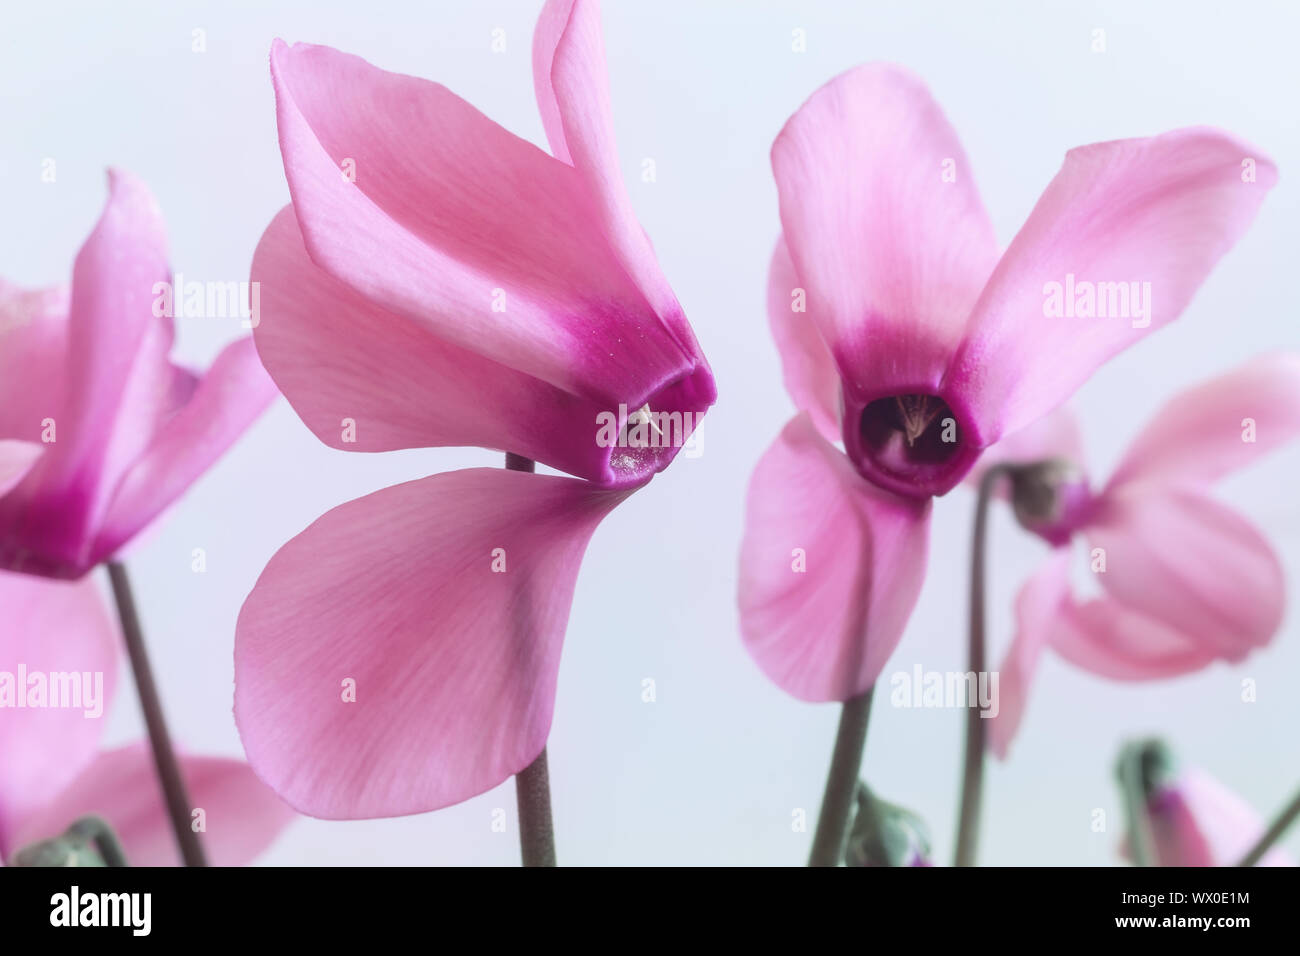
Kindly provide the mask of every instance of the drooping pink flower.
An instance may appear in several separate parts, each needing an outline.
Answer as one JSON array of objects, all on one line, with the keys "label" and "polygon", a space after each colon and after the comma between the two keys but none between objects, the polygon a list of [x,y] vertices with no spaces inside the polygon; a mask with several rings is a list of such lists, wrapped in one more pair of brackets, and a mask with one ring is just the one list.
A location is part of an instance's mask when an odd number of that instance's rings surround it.
[{"label": "drooping pink flower", "polygon": [[[1212,482],[1300,435],[1300,355],[1282,353],[1257,357],[1229,373],[1184,391],[1165,404],[1132,443],[1109,481],[1098,491],[1090,489],[1076,424],[1064,408],[990,449],[980,469],[997,461],[1022,465],[1053,459],[1070,465],[1062,480],[1049,480],[1041,495],[1012,491],[1020,522],[1055,547],[1053,554],[1022,588],[1016,601],[1016,633],[1000,668],[999,713],[991,719],[990,748],[1004,758],[1023,717],[1029,686],[1043,649],[1048,646],[1075,665],[1109,679],[1135,681],[1172,677],[1199,670],[1217,661],[1237,662],[1272,638],[1282,618],[1286,594],[1281,564],[1263,534],[1244,518],[1209,495]],[[1103,596],[1079,601],[1070,590],[1070,542],[1084,540]]]},{"label": "drooping pink flower", "polygon": [[239,615],[236,648],[236,717],[251,764],[293,807],[326,819],[392,816],[437,809],[482,793],[526,767],[544,747],[553,709],[560,649],[581,556],[602,516],[669,463],[716,394],[712,373],[631,209],[618,169],[598,8],[590,0],[550,0],[533,40],[535,88],[552,155],[513,135],[438,84],[377,69],[359,58],[318,46],[274,44],[271,57],[281,148],[292,200],[267,229],[254,257],[253,278],[263,284],[263,318],[254,335],[263,362],[304,422],[328,445],[357,452],[459,444],[495,448],[538,460],[576,478],[487,469],[452,472],[392,487],[335,508],[291,541],[271,560]]},{"label": "drooping pink flower", "polygon": [[[1203,770],[1195,767],[1172,772],[1166,780],[1152,781],[1145,808],[1154,852],[1152,865],[1166,867],[1220,867],[1237,865],[1265,834],[1265,823],[1247,802]],[[1275,847],[1265,852],[1256,866],[1297,866],[1296,861],[1283,848]],[[1121,842],[1120,854],[1127,859],[1132,859],[1128,837]]]},{"label": "drooping pink flower", "polygon": [[[92,813],[108,821],[121,841],[130,865],[179,865],[180,859],[148,747],[143,743],[101,750],[102,731],[116,688],[120,639],[91,578],[70,582],[41,580],[27,575],[0,573],[0,607],[5,608],[5,627],[0,636],[0,863],[11,860],[23,847],[59,836],[78,818]],[[204,844],[211,863],[230,866],[247,864],[294,818],[290,809],[241,760],[183,755],[180,760],[193,805],[204,811]]]},{"label": "drooping pink flower", "polygon": [[249,336],[228,345],[202,377],[169,361],[174,334],[172,317],[155,314],[163,283],[171,284],[163,223],[155,201],[141,181],[122,171],[109,171],[109,198],[97,225],[76,257],[70,289],[26,290],[0,282],[0,569],[60,578],[75,578],[112,556],[174,500],[237,439],[276,394],[260,364]]},{"label": "drooping pink flower", "polygon": [[[768,316],[783,362],[785,385],[801,411],[759,462],[750,484],[739,596],[744,643],[763,671],[787,692],[811,701],[849,699],[871,687],[902,633],[924,577],[930,498],[956,486],[985,448],[1062,404],[1106,359],[1178,317],[1214,264],[1244,232],[1277,176],[1272,163],[1255,150],[1216,130],[1192,127],[1149,138],[1100,143],[1071,150],[1017,235],[1001,256],[957,136],[921,82],[896,66],[873,64],[850,70],[819,89],[789,120],[771,149],[783,234],[772,257]],[[1055,316],[1050,283],[1074,291],[1076,279],[1107,292],[1108,317],[1085,317],[1082,300]],[[1137,290],[1124,316],[1102,282]]]},{"label": "drooping pink flower", "polygon": [[[1251,806],[1217,780],[1196,767],[1181,769],[1164,743],[1157,739],[1134,745],[1139,748],[1140,786],[1144,794],[1145,827],[1151,839],[1149,866],[1234,866],[1240,864],[1265,834],[1265,826]],[[1296,866],[1295,862],[1287,852],[1275,845],[1258,860],[1258,866]],[[1131,831],[1119,845],[1119,855],[1133,860]]]}]

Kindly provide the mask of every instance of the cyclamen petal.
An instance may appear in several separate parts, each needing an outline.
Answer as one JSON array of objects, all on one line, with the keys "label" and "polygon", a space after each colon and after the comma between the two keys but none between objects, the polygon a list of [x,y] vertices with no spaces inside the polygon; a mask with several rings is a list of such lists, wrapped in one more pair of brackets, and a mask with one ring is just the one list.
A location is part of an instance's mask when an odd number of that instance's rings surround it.
[{"label": "cyclamen petal", "polygon": [[[889,64],[870,64],[844,72],[815,92],[789,120],[772,147],[772,166],[778,188],[783,232],[797,273],[807,285],[809,316],[820,328],[841,370],[852,427],[865,404],[883,395],[931,390],[938,386],[961,337],[966,318],[997,259],[997,242],[957,136],[921,81],[903,69]],[[945,164],[950,164],[954,178],[945,182]]]},{"label": "cyclamen petal", "polygon": [[612,112],[598,0],[548,0],[539,18],[533,41],[533,65],[536,97],[554,157],[573,166],[584,181],[613,254],[644,295],[652,310],[666,323],[688,353],[699,355],[698,345],[673,292],[659,268],[654,252],[632,209],[620,168],[614,140]]},{"label": "cyclamen petal", "polygon": [[[15,836],[18,847],[56,836],[80,817],[93,814],[105,819],[121,842],[129,866],[180,866],[181,862],[173,829],[163,801],[152,756],[145,744],[139,743],[97,754],[74,780],[22,823]],[[191,801],[202,814],[200,838],[211,866],[242,866],[251,863],[296,816],[242,761],[227,758],[182,756],[179,762]]]},{"label": "cyclamen petal", "polygon": [[516,452],[578,476],[601,478],[611,453],[596,443],[598,416],[605,410],[599,402],[582,398],[439,338],[426,324],[412,322],[373,303],[311,263],[291,208],[277,214],[261,239],[254,257],[252,279],[262,284],[262,320],[253,333],[261,359],[300,417],[323,443],[342,450],[377,451],[439,445],[477,445]]},{"label": "cyclamen petal", "polygon": [[16,483],[0,490],[0,569],[51,577],[75,579],[112,554],[188,487],[243,431],[274,395],[246,340],[229,347],[204,379],[170,362],[174,325],[169,315],[155,315],[158,284],[170,282],[164,227],[156,203],[141,180],[116,169],[109,174],[109,197],[97,224],[75,259],[71,296],[59,289],[27,292],[0,284],[0,438],[42,443],[42,454]]},{"label": "cyclamen petal", "polygon": [[[119,634],[92,580],[64,582],[0,572],[0,601],[5,623],[0,632],[0,801],[0,861],[22,845],[22,824],[87,767],[98,749],[109,706],[116,690]],[[74,689],[82,707],[18,707],[16,695],[24,693],[26,702],[49,704],[50,678],[54,674],[76,674],[75,683],[66,685],[69,695]],[[54,833],[42,834],[41,839],[56,835],[72,821],[65,820]],[[64,683],[53,691],[62,698]],[[38,688],[44,688],[40,698],[33,698]],[[18,684],[25,673],[27,683]]]},{"label": "cyclamen petal", "polygon": [[[129,174],[111,170],[109,177],[110,196],[98,223],[75,260],[66,338],[67,388],[49,414],[58,427],[58,437],[22,485],[0,504],[0,529],[9,528],[13,537],[36,537],[33,560],[15,569],[64,576],[87,567],[86,547],[105,508],[118,470],[137,453],[155,419],[155,402],[162,397],[153,359],[165,361],[171,330],[163,334],[152,312],[154,284],[169,280],[165,231],[157,205],[142,182]],[[50,383],[30,382],[38,394],[50,394]],[[145,415],[145,422],[120,414],[124,407]],[[3,382],[1,388],[18,391],[20,383]],[[12,568],[21,557],[6,561]]]},{"label": "cyclamen petal", "polygon": [[[1275,165],[1256,149],[1217,130],[1197,127],[1177,130],[1153,137],[1100,143],[1073,149],[996,267],[971,314],[965,338],[945,382],[945,390],[968,396],[982,433],[989,439],[1020,429],[1065,400],[1106,360],[1178,317],[1214,266],[1248,228],[1277,176]],[[1093,284],[1094,312],[1104,298],[1108,314],[1089,317],[1064,308],[1064,315],[1050,314],[1049,283],[1072,287],[1075,281]],[[1075,297],[1087,299],[1081,284]],[[1121,291],[1129,291],[1126,310]],[[1249,159],[1251,177],[1242,169]]]},{"label": "cyclamen petal", "polygon": [[44,422],[60,413],[66,371],[66,346],[68,331],[68,290],[63,287],[34,290],[23,289],[0,280],[0,395],[0,439],[40,442]]},{"label": "cyclamen petal", "polygon": [[[1165,867],[1210,866],[1232,866],[1241,860],[1263,834],[1265,826],[1258,813],[1246,801],[1202,770],[1193,768],[1184,772],[1172,787],[1152,795],[1147,806],[1155,847],[1157,865]],[[1274,848],[1266,853],[1257,866],[1296,866],[1296,862],[1285,850]]]},{"label": "cyclamen petal", "polygon": [[[283,157],[296,215],[310,260],[361,297],[445,341],[611,412],[648,406],[655,412],[699,415],[717,398],[711,373],[674,303],[667,315],[656,312],[655,289],[639,287],[618,240],[607,232],[602,195],[581,172],[512,135],[438,84],[377,69],[359,58],[321,47],[275,43],[271,58]],[[634,487],[667,465],[678,448],[615,452],[606,446],[602,462],[579,473],[610,486]],[[548,448],[539,461],[569,463],[572,448]],[[349,346],[365,350],[369,339],[358,330]],[[355,163],[355,182],[340,172],[345,159]],[[596,422],[582,423],[581,440],[590,440]],[[488,444],[497,436],[484,434],[475,444]]]},{"label": "cyclamen petal", "polygon": [[1280,625],[1285,599],[1285,582],[1280,562],[1264,536],[1241,515],[1200,492],[1184,488],[1143,486],[1101,497],[1087,531],[1091,545],[1105,550],[1106,572],[1098,576],[1107,592],[1130,608],[1163,623],[1225,660],[1238,661],[1252,649],[1265,645]]},{"label": "cyclamen petal", "polygon": [[235,713],[250,764],[293,807],[316,817],[349,819],[394,816],[439,809],[484,792],[528,766],[545,745],[552,715],[561,645],[582,553],[597,523],[630,492],[604,490],[574,479],[492,469],[475,469],[442,474],[381,490],[327,513],[273,556],[241,611],[237,627]]},{"label": "cyclamen petal", "polygon": [[1205,668],[1217,659],[1214,652],[1159,620],[1144,614],[1115,599],[1104,597],[1066,604],[1049,632],[1052,649],[1074,665],[1102,677],[1123,681],[1141,681],[1179,676]]},{"label": "cyclamen petal", "polygon": [[1258,356],[1228,373],[1178,394],[1161,408],[1131,444],[1108,484],[1108,493],[1117,493],[1123,485],[1140,482],[1211,482],[1237,468],[1245,466],[1300,434],[1300,353],[1277,353]]},{"label": "cyclamen petal", "polygon": [[885,494],[861,479],[846,458],[819,434],[806,413],[790,421],[755,469],[747,498],[745,537],[741,548],[739,599],[742,633],[746,648],[766,675],[792,696],[811,701],[847,700],[871,688],[898,642],[920,591],[925,566],[930,505]]},{"label": "cyclamen petal", "polygon": [[1023,718],[1029,691],[1043,648],[1050,643],[1057,618],[1070,601],[1069,574],[1070,553],[1066,548],[1054,552],[1039,570],[1022,586],[1015,603],[1016,631],[1012,642],[999,668],[998,709],[997,715],[989,719],[988,746],[999,759],[1005,759]]},{"label": "cyclamen petal", "polygon": [[[831,442],[839,441],[840,436],[840,379],[834,360],[816,325],[807,312],[806,291],[800,283],[783,238],[778,240],[769,269],[768,302],[769,326],[781,357],[786,388],[799,410],[807,411],[820,432]],[[804,308],[796,312],[796,302]]]},{"label": "cyclamen petal", "polygon": [[4,439],[0,439],[0,496],[20,482],[39,459],[45,448],[41,443]]},{"label": "cyclamen petal", "polygon": [[148,445],[123,474],[103,518],[92,552],[92,560],[107,560],[171,504],[245,432],[278,394],[258,358],[251,338],[240,338],[225,348],[201,377],[193,380],[186,371],[173,368],[173,382],[180,381],[186,397],[156,428]]}]

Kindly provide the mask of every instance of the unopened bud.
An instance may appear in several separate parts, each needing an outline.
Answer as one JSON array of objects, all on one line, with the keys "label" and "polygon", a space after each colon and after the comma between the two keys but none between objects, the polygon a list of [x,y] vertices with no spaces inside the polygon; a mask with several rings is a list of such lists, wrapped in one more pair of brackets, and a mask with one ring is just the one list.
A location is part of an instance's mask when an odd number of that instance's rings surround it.
[{"label": "unopened bud", "polygon": [[859,867],[888,866],[931,866],[929,833],[924,821],[910,810],[877,798],[864,783],[859,783],[857,794],[857,809],[845,851],[845,865]]}]

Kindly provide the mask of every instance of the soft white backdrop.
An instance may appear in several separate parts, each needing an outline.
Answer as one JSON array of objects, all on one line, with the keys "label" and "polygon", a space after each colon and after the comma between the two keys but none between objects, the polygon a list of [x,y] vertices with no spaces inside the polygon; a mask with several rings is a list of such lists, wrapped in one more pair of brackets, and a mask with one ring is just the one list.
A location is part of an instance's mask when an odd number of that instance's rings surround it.
[{"label": "soft white backdrop", "polygon": [[[703,457],[684,459],[617,510],[596,533],[579,581],[564,654],[550,753],[559,859],[565,864],[802,863],[811,835],[791,831],[792,810],[818,808],[838,708],[791,700],[762,678],[738,640],[734,593],[744,491],[751,467],[791,413],[764,315],[765,269],[779,222],[767,151],[782,122],[821,83],[861,61],[894,60],[922,74],[959,132],[1002,242],[1008,242],[1070,146],[1202,123],[1221,126],[1258,145],[1278,162],[1282,176],[1252,230],[1224,260],[1178,323],[1109,364],[1076,398],[1095,474],[1102,475],[1165,395],[1264,350],[1299,345],[1295,267],[1300,235],[1297,17],[1295,4],[799,2],[611,0],[604,11],[618,142],[633,201],[717,374],[722,398],[705,423]],[[530,39],[540,0],[477,2],[54,2],[5,4],[0,22],[0,275],[29,286],[63,281],[105,198],[104,167],[118,164],[142,176],[156,193],[170,227],[173,267],[194,279],[243,280],[260,231],[288,197],[278,154],[267,54],[273,37],[337,45],[385,68],[439,80],[516,133],[545,144],[531,89]],[[1160,733],[1270,816],[1300,782],[1300,617],[1292,610],[1272,647],[1244,663],[1157,685],[1115,686],[1046,659],[1011,761],[989,769],[981,861],[1000,864],[1113,864],[1123,822],[1111,771],[1118,743],[1132,733]],[[367,457],[322,447],[281,400],[129,557],[174,736],[192,750],[241,754],[231,715],[233,627],[241,602],[274,549],[332,506],[404,479],[500,459],[487,451],[446,449]],[[347,823],[298,821],[262,859],[274,864],[517,863],[512,784],[446,811],[403,819]],[[878,700],[863,767],[876,790],[924,815],[944,861],[951,853],[963,712],[894,709]],[[930,570],[918,610],[888,669],[964,669],[965,578],[972,496],[961,488],[937,503]],[[1292,583],[1300,580],[1300,445],[1224,483],[1221,495],[1271,532]],[[996,660],[1009,638],[1011,596],[1045,551],[999,512],[992,525],[991,637]],[[239,330],[232,320],[179,320],[181,357],[204,364]],[[127,682],[108,731],[122,741],[142,731]],[[506,808],[511,832],[491,832],[493,808]],[[1241,702],[1241,678],[1258,681],[1258,702]],[[207,573],[190,572],[194,547],[207,549]],[[57,160],[57,183],[40,182],[43,159]],[[657,681],[657,702],[640,701],[644,677]],[[1107,811],[1107,833],[1092,831],[1092,809]],[[1094,28],[1105,29],[1107,52],[1090,52]],[[193,29],[206,30],[207,52],[191,52]],[[792,52],[794,29],[807,30],[807,53]],[[639,179],[645,157],[656,161],[657,182]],[[493,29],[504,29],[508,50],[491,52]]]}]

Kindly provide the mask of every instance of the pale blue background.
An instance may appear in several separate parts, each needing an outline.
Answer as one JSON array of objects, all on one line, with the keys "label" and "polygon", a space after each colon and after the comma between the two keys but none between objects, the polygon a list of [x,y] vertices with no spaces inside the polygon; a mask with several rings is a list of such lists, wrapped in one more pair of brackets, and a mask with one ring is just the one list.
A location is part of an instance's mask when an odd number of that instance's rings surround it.
[{"label": "pale blue background", "polygon": [[[1070,146],[1200,123],[1220,125],[1270,152],[1282,174],[1253,229],[1216,270],[1178,324],[1111,363],[1077,397],[1095,474],[1104,475],[1155,405],[1171,392],[1266,349],[1297,345],[1296,256],[1300,241],[1300,134],[1294,4],[1096,3],[963,3],[608,2],[605,18],[619,148],[632,197],[719,378],[722,399],[705,424],[703,457],[680,462],[615,512],[596,533],[577,589],[550,748],[560,860],[567,864],[802,863],[811,835],[791,831],[792,809],[817,812],[837,708],[796,703],[765,681],[740,647],[733,599],[744,490],[752,465],[791,413],[764,315],[765,269],[778,222],[767,149],[784,120],[816,87],[847,67],[876,58],[901,62],[924,76],[961,136],[1002,242],[1010,239]],[[387,68],[441,80],[516,133],[544,142],[531,88],[530,34],[540,2],[119,3],[6,3],[0,19],[0,275],[29,285],[60,281],[100,210],[107,164],[133,169],[155,190],[170,227],[174,267],[193,279],[244,280],[256,238],[286,197],[266,62],[272,37],[330,43]],[[1272,648],[1242,664],[1159,685],[1115,686],[1046,660],[1012,761],[989,770],[982,860],[992,864],[1112,864],[1122,823],[1110,765],[1127,734],[1159,732],[1270,816],[1300,782],[1300,624],[1292,611]],[[233,625],[241,602],[274,549],[331,506],[402,480],[498,458],[480,450],[437,450],[365,457],[322,447],[281,400],[130,559],[174,734],[193,750],[240,754],[231,714]],[[516,863],[516,835],[490,832],[493,807],[504,807],[514,828],[512,784],[452,809],[408,819],[352,823],[298,822],[263,859],[272,863]],[[944,860],[950,855],[963,713],[876,707],[864,769],[875,788],[927,817]],[[936,505],[930,572],[918,611],[888,669],[964,669],[965,569],[972,496],[960,488]],[[1299,445],[1224,483],[1221,495],[1271,532],[1292,581],[1300,580]],[[1045,552],[1000,512],[993,523],[992,633],[995,660],[1009,638],[1011,595]],[[202,363],[239,331],[231,320],[180,320],[180,354]],[[141,723],[128,690],[110,721],[114,741],[138,735]],[[1258,703],[1240,702],[1241,678],[1258,680]],[[208,573],[190,572],[192,548],[207,549]],[[57,184],[39,182],[43,158],[57,159]],[[808,53],[791,53],[792,29],[807,29]],[[658,182],[639,181],[642,158],[656,159]],[[658,702],[641,703],[642,678],[657,680]],[[193,28],[207,30],[207,53],[190,52]],[[1106,29],[1107,52],[1089,52],[1094,27]],[[1092,832],[1092,808],[1107,810],[1108,832]],[[491,53],[491,31],[505,29],[508,52]]]}]

